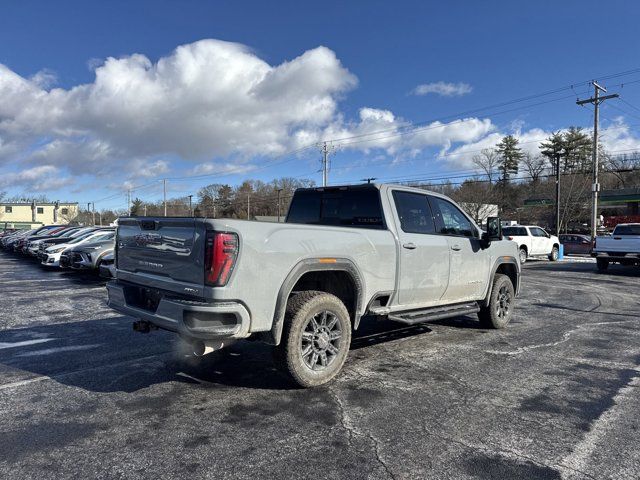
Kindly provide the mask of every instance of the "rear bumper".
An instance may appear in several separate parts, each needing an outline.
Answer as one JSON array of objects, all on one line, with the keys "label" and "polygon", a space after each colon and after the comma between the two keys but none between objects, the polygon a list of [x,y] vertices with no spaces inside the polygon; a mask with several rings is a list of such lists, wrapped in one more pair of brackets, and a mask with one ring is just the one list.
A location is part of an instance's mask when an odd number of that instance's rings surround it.
[{"label": "rear bumper", "polygon": [[591,255],[596,258],[606,260],[617,262],[615,261],[624,261],[634,263],[640,262],[640,253],[613,252],[592,252]]},{"label": "rear bumper", "polygon": [[160,328],[178,333],[186,338],[201,340],[211,340],[225,338],[245,338],[249,335],[250,325],[250,317],[248,312],[242,304],[235,302],[216,302],[210,303],[174,298],[167,294],[162,297],[154,310],[139,307],[127,301],[127,296],[131,300],[130,294],[124,290],[131,287],[127,284],[116,280],[107,283],[108,299],[108,305],[113,309],[121,313],[148,321]]}]

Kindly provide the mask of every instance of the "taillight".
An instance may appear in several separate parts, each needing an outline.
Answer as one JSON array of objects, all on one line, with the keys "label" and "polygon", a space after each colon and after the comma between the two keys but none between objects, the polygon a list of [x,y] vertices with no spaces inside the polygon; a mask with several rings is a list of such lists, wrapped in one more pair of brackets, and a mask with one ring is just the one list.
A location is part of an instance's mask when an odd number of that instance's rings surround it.
[{"label": "taillight", "polygon": [[225,286],[230,277],[236,262],[238,251],[238,237],[235,233],[208,232],[206,239],[205,262],[205,281],[208,285],[215,286]]},{"label": "taillight", "polygon": [[508,240],[513,241],[513,237],[511,235],[510,237],[509,235]]}]

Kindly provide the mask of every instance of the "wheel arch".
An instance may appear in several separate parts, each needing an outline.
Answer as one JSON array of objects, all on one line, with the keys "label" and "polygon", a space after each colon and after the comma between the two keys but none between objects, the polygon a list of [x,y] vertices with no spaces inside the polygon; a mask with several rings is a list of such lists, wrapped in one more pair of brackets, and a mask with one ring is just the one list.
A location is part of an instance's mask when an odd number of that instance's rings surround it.
[{"label": "wheel arch", "polygon": [[513,284],[516,295],[518,294],[520,286],[520,274],[519,261],[512,257],[501,257],[494,262],[494,263],[486,294],[484,299],[481,305],[488,306],[492,291],[494,278],[496,274],[502,274],[507,275]]},{"label": "wheel arch", "polygon": [[336,295],[345,305],[352,319],[354,330],[358,328],[361,316],[363,297],[363,285],[362,276],[352,260],[344,258],[327,259],[321,258],[314,258],[301,261],[292,269],[285,279],[279,291],[274,312],[271,329],[263,338],[268,344],[279,345],[281,340],[286,309],[289,298],[298,288],[323,291]]}]

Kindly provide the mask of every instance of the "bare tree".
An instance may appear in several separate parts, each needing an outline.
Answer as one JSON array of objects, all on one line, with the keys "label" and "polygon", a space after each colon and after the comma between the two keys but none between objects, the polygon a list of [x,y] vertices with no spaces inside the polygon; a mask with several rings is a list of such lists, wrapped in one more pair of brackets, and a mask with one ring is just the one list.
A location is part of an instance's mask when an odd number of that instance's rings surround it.
[{"label": "bare tree", "polygon": [[472,160],[474,164],[478,167],[483,170],[488,179],[490,184],[493,184],[493,180],[497,173],[498,168],[500,164],[500,158],[497,152],[493,149],[488,149],[481,150],[480,154],[473,156]]},{"label": "bare tree", "polygon": [[535,188],[539,182],[540,177],[546,168],[546,162],[544,157],[540,155],[532,155],[529,153],[524,153],[521,162],[523,166],[526,173],[531,181],[534,192],[535,192]]}]

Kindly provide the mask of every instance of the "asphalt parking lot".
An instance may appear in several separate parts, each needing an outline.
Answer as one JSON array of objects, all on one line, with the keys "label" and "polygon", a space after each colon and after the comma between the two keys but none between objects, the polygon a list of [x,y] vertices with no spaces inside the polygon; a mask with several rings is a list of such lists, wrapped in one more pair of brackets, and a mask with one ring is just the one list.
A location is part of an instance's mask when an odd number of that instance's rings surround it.
[{"label": "asphalt parking lot", "polygon": [[504,331],[481,330],[474,317],[462,317],[408,328],[381,321],[369,322],[356,336],[343,374],[329,386],[312,390],[297,390],[273,369],[269,347],[248,341],[202,359],[186,358],[174,336],[159,331],[146,335],[132,332],[130,320],[106,308],[104,282],[96,278],[58,271],[44,273],[37,265],[0,253],[0,479],[48,478],[492,478],[640,478],[640,347],[639,270],[613,266],[608,274],[597,274],[592,263],[530,262],[524,266],[522,291],[513,323]]}]

